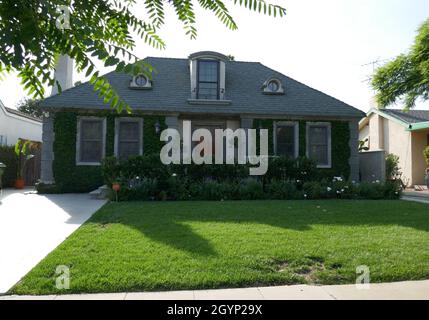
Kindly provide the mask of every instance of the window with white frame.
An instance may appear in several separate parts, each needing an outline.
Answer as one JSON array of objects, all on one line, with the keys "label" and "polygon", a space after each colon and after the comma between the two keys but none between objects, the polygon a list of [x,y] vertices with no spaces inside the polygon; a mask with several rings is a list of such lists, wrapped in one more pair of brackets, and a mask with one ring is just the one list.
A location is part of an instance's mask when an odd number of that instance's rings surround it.
[{"label": "window with white frame", "polygon": [[197,99],[210,99],[214,100],[219,99],[219,61],[215,60],[198,60]]},{"label": "window with white frame", "polygon": [[78,165],[99,165],[102,159],[105,155],[106,118],[92,117],[78,117],[76,148],[76,161]]},{"label": "window with white frame", "polygon": [[292,122],[284,121],[282,122],[276,122],[274,125],[274,140],[275,154],[281,156],[285,156],[293,158],[297,158],[299,154],[299,127],[298,122]]},{"label": "window with white frame", "polygon": [[306,138],[307,146],[307,157],[314,160],[319,168],[331,168],[331,124],[326,122],[317,122],[315,123],[307,123],[307,134]]},{"label": "window with white frame", "polygon": [[142,155],[143,151],[143,145],[142,141],[143,131],[143,118],[116,118],[115,123],[115,155],[120,159],[126,159],[132,156]]}]

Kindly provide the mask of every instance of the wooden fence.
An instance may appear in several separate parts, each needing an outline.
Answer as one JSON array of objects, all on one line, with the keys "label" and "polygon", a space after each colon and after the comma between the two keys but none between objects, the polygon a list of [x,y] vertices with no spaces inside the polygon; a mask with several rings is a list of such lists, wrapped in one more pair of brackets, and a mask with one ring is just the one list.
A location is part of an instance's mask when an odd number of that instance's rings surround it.
[{"label": "wooden fence", "polygon": [[27,162],[26,167],[24,171],[24,175],[25,185],[27,186],[31,186],[35,184],[40,178],[41,174],[41,150],[40,148],[36,150],[32,150],[32,154],[35,156]]}]

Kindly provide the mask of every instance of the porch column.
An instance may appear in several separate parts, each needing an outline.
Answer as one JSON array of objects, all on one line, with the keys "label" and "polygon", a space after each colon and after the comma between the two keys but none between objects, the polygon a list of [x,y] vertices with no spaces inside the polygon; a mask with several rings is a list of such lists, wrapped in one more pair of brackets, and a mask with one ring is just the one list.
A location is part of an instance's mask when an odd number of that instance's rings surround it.
[{"label": "porch column", "polygon": [[51,113],[47,117],[43,116],[42,136],[42,140],[41,165],[41,181],[46,184],[54,184],[54,179],[52,167],[54,156],[53,147],[54,137],[53,122],[54,124],[53,114]]},{"label": "porch column", "polygon": [[246,152],[246,156],[248,153],[247,154],[248,136],[248,130],[253,128],[253,118],[246,118],[242,117],[240,120],[240,128],[245,129],[246,135],[246,144],[245,148]]},{"label": "porch column", "polygon": [[240,124],[242,129],[252,129],[253,125],[253,120],[255,119],[251,118],[240,118],[241,122]]},{"label": "porch column", "polygon": [[359,126],[359,122],[356,118],[355,120],[351,120],[349,123],[349,128],[350,136],[349,140],[350,154],[349,162],[350,170],[350,180],[353,181],[359,182],[359,150],[358,152],[359,147],[358,143],[359,139],[359,132],[358,128]]},{"label": "porch column", "polygon": [[179,127],[179,123],[178,116],[166,116],[165,119],[165,124],[166,124],[168,128],[170,128],[178,130],[180,129]]}]

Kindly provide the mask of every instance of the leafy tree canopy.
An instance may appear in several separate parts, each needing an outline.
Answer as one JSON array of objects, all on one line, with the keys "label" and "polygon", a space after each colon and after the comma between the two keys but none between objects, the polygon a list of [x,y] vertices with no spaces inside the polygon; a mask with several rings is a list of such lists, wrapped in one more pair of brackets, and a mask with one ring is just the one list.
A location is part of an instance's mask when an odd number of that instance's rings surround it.
[{"label": "leafy tree canopy", "polygon": [[377,92],[376,99],[379,106],[383,108],[396,102],[401,99],[404,101],[405,109],[413,108],[418,98],[425,100],[429,100],[429,19],[427,19],[419,29],[413,45],[407,54],[402,54],[387,64],[377,69],[372,80],[372,86]]},{"label": "leafy tree canopy", "polygon": [[[45,91],[43,85],[60,85],[54,81],[55,62],[59,55],[68,55],[74,59],[78,70],[91,77],[91,83],[104,101],[120,112],[125,108],[129,111],[128,105],[118,95],[105,78],[100,75],[93,61],[101,60],[106,67],[115,66],[117,71],[135,75],[144,72],[149,78],[154,70],[150,65],[144,63],[132,53],[137,41],[144,41],[147,45],[161,49],[165,47],[165,42],[156,34],[165,21],[165,6],[172,6],[179,21],[183,23],[185,33],[193,40],[197,34],[194,5],[198,5],[214,14],[228,29],[235,30],[237,26],[226,5],[224,0],[73,0],[1,0],[0,5],[0,75],[10,72],[16,71],[21,79],[24,87],[33,98],[43,98]],[[242,6],[250,10],[269,15],[283,17],[286,12],[284,8],[276,5],[268,4],[262,0],[226,0],[232,4]],[[133,11],[133,7],[137,2],[144,3],[146,14],[149,18],[145,21],[137,17]]]},{"label": "leafy tree canopy", "polygon": [[17,105],[17,110],[21,112],[25,113],[38,118],[42,118],[43,113],[38,104],[40,100],[34,99],[26,99],[28,98],[21,100]]}]

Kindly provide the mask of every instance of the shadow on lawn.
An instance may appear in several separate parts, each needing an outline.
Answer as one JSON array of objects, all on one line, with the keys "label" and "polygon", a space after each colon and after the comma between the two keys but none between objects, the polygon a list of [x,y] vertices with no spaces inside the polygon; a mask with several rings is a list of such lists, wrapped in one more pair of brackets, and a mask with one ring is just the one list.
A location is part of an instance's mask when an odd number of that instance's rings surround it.
[{"label": "shadow on lawn", "polygon": [[265,225],[298,231],[310,230],[312,225],[351,226],[391,226],[396,225],[429,232],[429,210],[425,211],[427,206],[423,204],[400,201],[353,201],[341,200],[339,201],[251,201],[221,202],[144,202],[112,203],[92,218],[91,222],[103,224],[108,223],[118,223],[126,225],[138,230],[153,240],[175,248],[202,256],[215,256],[216,252],[208,239],[195,232],[187,223],[197,222],[212,223],[248,223]]}]

